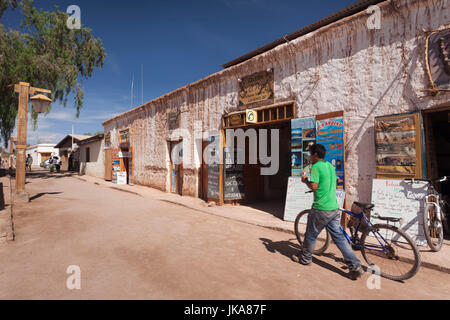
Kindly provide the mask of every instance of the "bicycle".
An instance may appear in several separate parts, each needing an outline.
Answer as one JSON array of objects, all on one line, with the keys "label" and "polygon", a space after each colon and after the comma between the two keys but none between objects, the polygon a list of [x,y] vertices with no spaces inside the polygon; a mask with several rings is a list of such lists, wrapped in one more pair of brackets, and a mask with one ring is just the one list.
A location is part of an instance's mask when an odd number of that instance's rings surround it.
[{"label": "bicycle", "polygon": [[405,179],[404,182],[413,184],[418,181],[421,182],[426,182],[428,186],[427,196],[425,198],[425,206],[422,218],[424,232],[427,243],[432,251],[437,252],[441,250],[443,244],[444,230],[448,233],[448,226],[445,207],[446,208],[447,202],[443,200],[441,194],[434,189],[434,184],[442,183],[450,181],[450,177],[446,176],[435,180],[415,179]]},{"label": "bicycle", "polygon": [[[366,217],[373,209],[376,205],[355,202],[355,205],[362,209],[362,213],[357,214],[344,209],[339,209],[340,211],[357,219],[358,223],[356,228],[350,228],[351,236],[341,227],[340,228],[347,240],[354,250],[360,250],[365,260],[369,266],[375,266],[379,268],[380,276],[384,277],[391,280],[400,281],[409,279],[416,275],[419,270],[421,263],[421,257],[418,248],[411,238],[402,230],[388,223],[400,223],[402,219],[377,216],[372,217],[388,222],[385,224],[377,224],[373,225]],[[301,246],[303,245],[304,234],[300,227],[301,220],[310,213],[310,210],[305,210],[298,215],[295,221],[295,234]],[[325,228],[321,234],[325,231],[326,235],[325,240],[323,245],[318,247],[314,252],[315,255],[322,255],[328,248],[331,240],[329,232]],[[367,229],[361,232],[361,237],[359,237],[360,229],[364,222]]]}]

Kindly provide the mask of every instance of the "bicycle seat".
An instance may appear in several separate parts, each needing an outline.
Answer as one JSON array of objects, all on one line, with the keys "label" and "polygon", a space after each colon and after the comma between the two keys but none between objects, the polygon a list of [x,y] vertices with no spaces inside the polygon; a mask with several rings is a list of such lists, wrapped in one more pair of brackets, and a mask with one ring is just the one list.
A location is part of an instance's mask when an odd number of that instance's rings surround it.
[{"label": "bicycle seat", "polygon": [[403,219],[399,218],[385,217],[377,216],[376,218],[383,221],[389,221],[387,222],[397,223],[401,221]]},{"label": "bicycle seat", "polygon": [[358,202],[354,202],[354,204],[364,210],[371,210],[376,206],[373,204],[367,204]]}]

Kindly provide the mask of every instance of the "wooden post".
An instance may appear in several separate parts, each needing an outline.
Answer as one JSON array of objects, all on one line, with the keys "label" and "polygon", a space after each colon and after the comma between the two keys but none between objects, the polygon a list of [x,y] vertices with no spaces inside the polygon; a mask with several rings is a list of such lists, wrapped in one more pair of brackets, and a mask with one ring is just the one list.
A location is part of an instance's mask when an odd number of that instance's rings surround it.
[{"label": "wooden post", "polygon": [[16,155],[16,196],[17,200],[27,202],[29,201],[29,195],[25,192],[26,168],[26,163],[27,125],[27,118],[29,101],[30,87],[29,83],[20,82],[18,86],[19,97],[18,120],[17,136]]},{"label": "wooden post", "polygon": [[30,87],[30,84],[25,82],[21,82],[15,86],[15,92],[19,94],[18,121],[17,131],[16,158],[16,201],[23,202],[29,202],[29,197],[25,190],[26,171],[26,159],[27,137],[27,118],[29,102],[29,95],[37,92],[46,93],[51,93],[50,90],[35,88]]},{"label": "wooden post", "polygon": [[13,168],[13,164],[14,148],[14,144],[16,140],[15,138],[11,137],[10,138],[9,144],[10,148],[9,167],[11,169]]}]

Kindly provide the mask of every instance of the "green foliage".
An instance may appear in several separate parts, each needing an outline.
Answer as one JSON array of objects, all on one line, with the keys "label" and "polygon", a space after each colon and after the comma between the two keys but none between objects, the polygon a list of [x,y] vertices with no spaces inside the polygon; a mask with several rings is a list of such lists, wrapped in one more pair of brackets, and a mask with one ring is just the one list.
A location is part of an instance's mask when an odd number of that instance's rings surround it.
[{"label": "green foliage", "polygon": [[[72,93],[74,97],[74,103],[78,117],[83,104],[84,94],[82,87],[82,81],[92,76],[95,68],[102,68],[106,54],[100,39],[95,38],[89,28],[83,27],[79,30],[69,30],[66,25],[68,17],[67,13],[56,10],[51,12],[36,9],[33,5],[33,0],[0,0],[0,127],[1,135],[6,145],[14,129],[18,105],[18,99],[14,91],[14,85],[21,81],[30,83],[34,87],[52,90],[52,100],[63,103],[66,107],[68,96]],[[23,18],[20,30],[7,30],[1,22],[2,14],[9,8],[14,9],[20,6],[23,14]],[[36,129],[37,114],[33,113],[32,115]]]}]

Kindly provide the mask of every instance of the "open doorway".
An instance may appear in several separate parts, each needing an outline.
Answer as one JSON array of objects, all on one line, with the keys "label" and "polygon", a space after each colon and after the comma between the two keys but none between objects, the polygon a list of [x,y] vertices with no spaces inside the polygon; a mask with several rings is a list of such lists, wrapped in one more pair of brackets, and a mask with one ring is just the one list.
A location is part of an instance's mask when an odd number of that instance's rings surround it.
[{"label": "open doorway", "polygon": [[278,158],[279,168],[276,174],[272,175],[261,175],[261,169],[265,166],[260,163],[259,152],[261,135],[259,133],[256,149],[258,153],[258,164],[250,164],[249,157],[250,147],[248,138],[246,142],[246,163],[244,167],[245,204],[253,208],[270,213],[283,220],[288,181],[291,174],[291,121],[286,122],[276,123],[265,125],[260,125],[253,128],[257,130],[266,129],[268,134],[267,139],[267,148],[268,156],[274,161],[275,155],[271,154],[272,147],[271,140],[272,130],[278,130],[279,136],[278,147]]},{"label": "open doorway", "polygon": [[[425,134],[427,163],[427,175],[429,179],[436,179],[445,176],[450,176],[450,107],[446,107],[435,111],[426,111],[424,114]],[[436,189],[440,191],[447,203],[450,203],[450,183],[444,183],[439,185],[435,185]],[[446,206],[447,218],[450,218],[450,207]],[[448,233],[447,238],[450,236]]]}]

